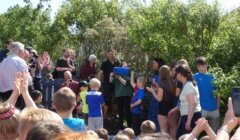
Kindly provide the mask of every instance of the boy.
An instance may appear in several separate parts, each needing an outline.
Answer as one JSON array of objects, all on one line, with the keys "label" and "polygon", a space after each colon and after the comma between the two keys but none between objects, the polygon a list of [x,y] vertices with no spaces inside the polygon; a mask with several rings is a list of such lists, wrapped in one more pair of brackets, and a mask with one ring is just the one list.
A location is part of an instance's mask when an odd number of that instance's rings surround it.
[{"label": "boy", "polygon": [[83,116],[85,123],[86,124],[87,124],[88,116],[88,111],[89,113],[88,109],[88,105],[86,103],[86,97],[88,89],[88,85],[90,85],[85,81],[80,81],[79,83],[80,89],[81,93],[80,91],[80,96],[82,103],[82,110]]},{"label": "boy", "polygon": [[141,135],[154,134],[156,131],[156,126],[152,121],[148,120],[144,121],[141,125],[140,130],[141,128]]},{"label": "boy", "polygon": [[38,90],[34,90],[31,95],[32,98],[34,102],[37,106],[39,108],[45,108],[42,104],[42,93]]},{"label": "boy", "polygon": [[76,105],[76,96],[74,92],[69,88],[68,87],[64,87],[60,89],[55,93],[53,100],[53,105],[57,112],[62,118],[64,122],[64,124],[68,126],[70,128],[75,131],[84,131],[85,129],[85,125],[83,120],[78,118],[73,118],[72,116],[72,112],[74,109]]},{"label": "boy", "polygon": [[194,75],[194,79],[196,80],[199,91],[200,97],[200,102],[202,110],[202,116],[208,120],[210,126],[214,131],[216,133],[219,127],[219,116],[218,99],[219,98],[215,97],[213,92],[214,90],[213,80],[214,80],[213,76],[211,74],[207,73],[207,70],[208,64],[205,57],[198,57],[197,60],[197,67],[199,72],[195,74]]},{"label": "boy", "polygon": [[104,100],[101,92],[98,91],[101,85],[101,83],[98,79],[94,78],[92,79],[91,79],[89,83],[91,91],[88,92],[86,98],[86,102],[88,105],[89,114],[88,123],[90,129],[94,131],[100,128],[103,128],[103,120],[102,111],[102,107],[104,104]]},{"label": "boy", "polygon": [[141,107],[142,101],[145,95],[145,91],[144,87],[145,85],[145,81],[144,77],[141,77],[137,78],[137,84],[134,83],[134,73],[132,70],[131,75],[131,84],[132,86],[135,90],[133,97],[132,97],[130,106],[132,115],[132,126],[134,131],[136,135],[139,135],[140,133],[140,128],[142,121],[141,114],[142,112]]}]

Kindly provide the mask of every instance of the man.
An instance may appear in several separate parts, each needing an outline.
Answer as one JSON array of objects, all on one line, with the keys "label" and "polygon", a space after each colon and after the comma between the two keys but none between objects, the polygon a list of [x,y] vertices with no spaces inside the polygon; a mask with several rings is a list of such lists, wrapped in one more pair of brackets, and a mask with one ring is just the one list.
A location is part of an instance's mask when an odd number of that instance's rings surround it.
[{"label": "man", "polygon": [[[28,72],[28,67],[25,60],[24,60],[20,57],[24,52],[24,46],[22,43],[18,42],[14,42],[9,48],[10,54],[6,59],[4,59],[0,65],[0,96],[1,100],[5,101],[9,98],[12,93],[14,87],[14,83],[16,76],[17,73],[20,72]],[[16,104],[17,107],[22,108],[25,106],[22,104],[22,100],[20,96]],[[30,84],[31,79],[29,78],[28,84],[29,82]],[[30,75],[28,76],[30,77]]]},{"label": "man", "polygon": [[109,80],[110,74],[113,70],[113,68],[119,66],[120,64],[115,58],[115,50],[112,48],[110,48],[107,52],[107,61],[106,59],[103,63],[102,61],[100,75],[103,75],[103,80],[102,91],[105,102],[104,109],[104,117],[106,117],[108,113],[108,108],[110,108],[110,113],[112,113],[112,107],[114,91],[114,86]]},{"label": "man", "polygon": [[0,50],[0,64],[3,60],[3,59],[7,57],[7,53],[8,53],[11,46],[13,42],[12,38],[11,40],[10,38],[6,43],[6,48]]},{"label": "man", "polygon": [[70,71],[72,74],[75,70],[75,69],[74,65],[72,61],[69,57],[69,53],[70,49],[66,48],[68,49],[64,49],[63,52],[63,57],[58,59],[56,67],[56,74],[54,78],[64,78],[64,72],[66,71]]},{"label": "man", "polygon": [[[80,92],[80,86],[78,82],[73,80],[72,77],[72,73],[69,71],[65,71],[64,74],[64,83],[60,86],[62,87],[66,87],[70,88],[75,94],[76,96],[76,100],[77,102],[80,98],[79,94]],[[77,117],[77,106],[80,104],[77,104],[77,105],[74,109],[72,113],[74,117]]]}]

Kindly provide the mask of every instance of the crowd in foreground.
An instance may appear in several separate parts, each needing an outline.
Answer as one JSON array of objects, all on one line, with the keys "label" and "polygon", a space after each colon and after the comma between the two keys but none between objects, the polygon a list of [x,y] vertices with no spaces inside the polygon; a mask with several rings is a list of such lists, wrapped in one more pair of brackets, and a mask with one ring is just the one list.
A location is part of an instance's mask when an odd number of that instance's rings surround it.
[{"label": "crowd in foreground", "polygon": [[[115,50],[109,49],[107,53],[108,59],[101,64],[100,71],[97,73],[95,68],[96,56],[91,54],[85,66],[80,68],[81,82],[74,81],[72,77],[76,75],[76,65],[73,58],[69,59],[69,49],[63,50],[63,56],[57,62],[55,70],[53,74],[43,71],[50,71],[51,65],[49,57],[45,51],[38,59],[33,59],[37,53],[33,50],[27,52],[23,44],[19,42],[8,41],[7,46],[9,53],[0,64],[0,96],[1,100],[0,107],[0,139],[40,140],[89,139],[113,139],[118,140],[141,139],[185,139],[189,140],[198,138],[201,132],[205,131],[207,135],[200,138],[214,140],[229,139],[229,133],[238,125],[239,119],[234,114],[231,97],[228,102],[228,109],[222,126],[219,130],[219,110],[218,99],[213,94],[215,88],[212,82],[214,80],[213,76],[207,73],[207,60],[203,57],[197,58],[197,67],[199,72],[193,75],[187,61],[183,59],[179,60],[170,67],[164,64],[163,59],[155,58],[153,61],[153,66],[154,74],[147,78],[151,84],[147,84],[145,77],[136,75],[132,70],[129,75],[120,75],[113,71],[113,68],[121,65],[114,57]],[[41,102],[41,80],[45,78],[47,79],[60,78],[64,79],[62,86],[54,95],[53,97],[51,110],[45,109]],[[114,102],[117,106],[117,114],[119,119],[118,123],[121,130],[114,136],[109,136],[107,130],[103,128],[104,119],[109,113],[109,109],[114,115],[113,107]],[[143,110],[143,102],[146,96],[150,96],[148,108],[148,116],[145,120],[142,116]],[[237,130],[231,139],[239,139],[240,131]],[[128,66],[125,61],[120,67],[127,68]],[[77,117],[80,110],[82,118]],[[128,124],[124,127],[124,119]],[[30,53],[33,56],[28,61]]]}]

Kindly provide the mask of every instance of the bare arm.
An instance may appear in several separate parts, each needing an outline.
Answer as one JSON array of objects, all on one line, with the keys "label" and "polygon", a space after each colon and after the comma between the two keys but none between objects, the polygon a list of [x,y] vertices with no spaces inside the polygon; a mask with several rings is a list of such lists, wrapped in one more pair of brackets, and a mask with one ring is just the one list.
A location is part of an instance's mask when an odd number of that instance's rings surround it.
[{"label": "bare arm", "polygon": [[23,74],[22,72],[22,79],[23,79],[21,83],[21,92],[24,100],[27,107],[30,107],[37,108],[36,104],[35,104],[30,95],[28,89],[28,77],[29,73],[28,72],[24,72]]},{"label": "bare arm", "polygon": [[115,73],[111,72],[109,78],[110,83],[112,83],[112,82],[114,78],[114,74]]},{"label": "bare arm", "polygon": [[130,84],[131,84],[134,89],[136,85],[134,81],[134,71],[131,71],[131,75]]},{"label": "bare arm", "polygon": [[13,105],[15,105],[18,98],[20,94],[20,89],[21,79],[21,75],[22,74],[18,73],[16,74],[16,78],[14,82],[14,87],[13,91],[11,95],[7,101],[9,103]]},{"label": "bare arm", "polygon": [[126,80],[125,80],[120,76],[116,76],[119,81],[124,85],[126,85]]},{"label": "bare arm", "polygon": [[155,99],[160,102],[161,100],[162,102],[163,94],[163,89],[159,87],[157,91],[157,95],[155,92],[153,88],[146,87],[147,91],[151,92]]},{"label": "bare arm", "polygon": [[192,94],[188,94],[187,96],[187,100],[189,104],[188,113],[187,121],[185,126],[186,128],[186,130],[191,130],[191,126],[190,128],[192,118],[194,114],[194,110],[196,105],[196,100],[194,95]]}]

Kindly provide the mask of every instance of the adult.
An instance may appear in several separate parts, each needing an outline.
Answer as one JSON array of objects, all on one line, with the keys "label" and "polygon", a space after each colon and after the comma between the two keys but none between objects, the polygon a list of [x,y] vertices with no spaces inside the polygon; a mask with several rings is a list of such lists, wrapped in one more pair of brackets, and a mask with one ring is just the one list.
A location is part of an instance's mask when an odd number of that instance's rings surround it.
[{"label": "adult", "polygon": [[44,51],[40,54],[39,59],[40,63],[41,61],[42,66],[42,70],[41,74],[42,80],[47,80],[47,75],[51,73],[53,66],[50,56],[48,53],[49,52]]},{"label": "adult", "polygon": [[[154,58],[153,62],[152,60],[152,64],[153,72],[154,72],[152,76],[152,87],[155,92],[157,92],[160,79],[159,74],[159,69],[163,64],[164,66],[164,60],[161,58]],[[153,97],[155,96],[151,96],[149,102],[148,116],[148,120],[150,120],[154,122],[155,123],[157,132],[160,130],[159,125],[157,114],[158,110],[158,101]]]},{"label": "adult", "polygon": [[202,110],[202,115],[208,122],[210,126],[213,130],[216,133],[219,127],[219,116],[220,116],[218,103],[218,99],[214,94],[214,83],[213,85],[214,76],[207,72],[207,70],[208,64],[205,57],[198,57],[196,62],[197,62],[198,73],[194,74],[194,78],[197,82],[198,90],[199,88],[200,98],[200,102]]},{"label": "adult", "polygon": [[[128,76],[123,76],[117,75],[112,72],[110,75],[110,82],[114,84],[115,86],[115,99],[117,107],[119,118],[119,125],[120,129],[124,129],[123,124],[124,116],[126,119],[128,128],[129,127],[131,127],[131,116],[130,107],[131,99],[133,91],[133,89],[130,83],[130,77]],[[124,62],[122,65],[123,69],[124,68],[128,67],[127,63]]]},{"label": "adult", "polygon": [[4,58],[6,58],[10,48],[13,42],[12,38],[11,40],[10,38],[6,43],[6,48],[4,48],[0,50],[0,64],[2,62]]},{"label": "adult", "polygon": [[64,83],[60,86],[63,87],[68,87],[76,94],[77,100],[79,97],[80,87],[78,82],[74,80],[73,81],[72,74],[70,71],[65,71],[64,74]]},{"label": "adult", "polygon": [[80,73],[79,71],[80,75],[80,79],[83,80],[90,81],[91,78],[95,77],[96,71],[96,61],[97,59],[95,55],[93,54],[92,53],[86,61],[85,59],[85,61],[80,67]]},{"label": "adult", "polygon": [[72,76],[76,78],[77,74],[76,68],[77,70],[78,68],[78,64],[76,58],[76,54],[74,50],[73,49],[69,49],[69,58],[72,62],[72,66],[73,65],[75,69],[76,70],[72,71]]},{"label": "adult", "polygon": [[64,72],[66,71],[70,71],[72,74],[75,70],[75,68],[73,62],[69,57],[70,54],[69,53],[70,49],[66,48],[68,49],[64,49],[63,52],[63,56],[57,60],[56,69],[54,76],[54,78],[64,78]]},{"label": "adult", "polygon": [[[12,93],[14,87],[14,83],[16,76],[17,73],[20,72],[28,72],[28,67],[25,60],[24,60],[20,57],[24,51],[24,46],[22,43],[18,42],[14,42],[11,46],[9,50],[10,51],[10,55],[5,59],[4,59],[0,65],[0,96],[1,100],[5,101],[9,98]],[[23,100],[22,100],[20,96],[16,104],[16,106],[20,108],[23,108],[24,106],[22,103]],[[29,76],[28,83],[32,83],[29,81],[31,81],[30,74],[28,74]]]},{"label": "adult", "polygon": [[119,63],[117,59],[116,61],[115,54],[115,50],[112,48],[110,48],[107,52],[107,60],[103,61],[101,65],[101,68],[100,75],[104,76],[103,77],[102,91],[105,102],[104,109],[104,116],[106,117],[108,113],[108,110],[111,114],[113,101],[114,90],[114,86],[109,80],[110,73],[112,72],[114,67],[119,66]]},{"label": "adult", "polygon": [[190,69],[189,66],[184,64],[185,65],[181,65],[176,68],[177,78],[183,85],[183,87],[179,97],[180,103],[180,112],[181,116],[179,125],[178,126],[177,133],[176,135],[177,139],[184,134],[191,132],[191,130],[195,127],[195,123],[200,117],[201,119],[201,109],[198,88],[194,80]]}]

